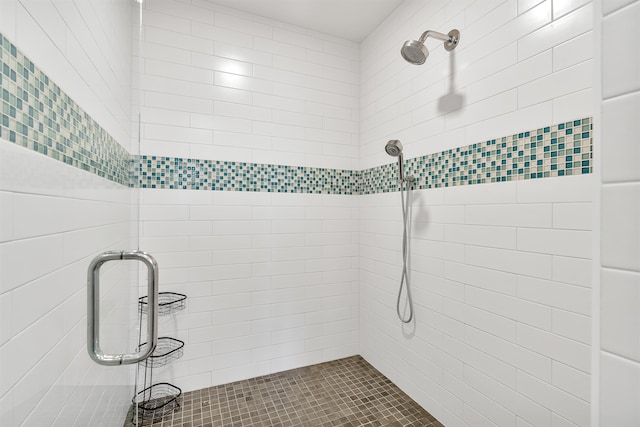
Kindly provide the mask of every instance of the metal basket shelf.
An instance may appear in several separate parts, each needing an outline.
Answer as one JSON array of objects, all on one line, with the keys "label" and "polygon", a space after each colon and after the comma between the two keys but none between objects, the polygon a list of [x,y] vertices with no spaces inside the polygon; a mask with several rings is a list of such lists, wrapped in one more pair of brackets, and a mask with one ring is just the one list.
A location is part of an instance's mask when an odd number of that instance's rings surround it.
[{"label": "metal basket shelf", "polygon": [[[181,340],[169,337],[158,337],[158,343],[153,353],[144,361],[139,363],[155,368],[165,366],[182,357],[184,350],[184,342]],[[146,343],[142,343],[138,348],[142,348]]]},{"label": "metal basket shelf", "polygon": [[[158,295],[158,315],[163,316],[171,314],[175,312],[186,308],[186,295],[172,292],[160,292]],[[148,310],[148,296],[139,297],[139,310],[141,314],[146,314]]]},{"label": "metal basket shelf", "polygon": [[180,407],[181,402],[182,390],[174,385],[167,383],[157,383],[145,389],[137,394],[134,398],[132,403],[138,407],[140,417],[148,417],[159,418],[174,411]]}]

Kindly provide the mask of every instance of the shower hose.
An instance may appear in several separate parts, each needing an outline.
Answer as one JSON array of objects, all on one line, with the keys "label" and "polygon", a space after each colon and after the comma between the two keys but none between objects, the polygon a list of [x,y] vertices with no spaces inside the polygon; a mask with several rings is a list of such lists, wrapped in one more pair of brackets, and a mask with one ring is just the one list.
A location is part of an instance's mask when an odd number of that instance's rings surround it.
[{"label": "shower hose", "polygon": [[[400,320],[404,323],[410,323],[413,317],[413,304],[410,290],[408,272],[408,225],[409,199],[410,191],[413,181],[413,177],[408,177],[402,180],[400,188],[401,202],[403,218],[402,260],[403,261],[400,285],[398,292],[396,308],[397,314]],[[406,289],[409,315],[405,318],[400,311],[400,305],[402,290],[404,286]]]}]

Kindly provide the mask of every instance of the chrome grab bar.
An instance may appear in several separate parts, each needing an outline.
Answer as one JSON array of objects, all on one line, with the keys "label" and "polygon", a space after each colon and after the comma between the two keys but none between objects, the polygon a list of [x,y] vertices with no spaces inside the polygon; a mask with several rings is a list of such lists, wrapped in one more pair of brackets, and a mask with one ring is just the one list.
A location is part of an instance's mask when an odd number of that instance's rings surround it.
[{"label": "chrome grab bar", "polygon": [[[140,251],[112,251],[102,253],[93,259],[88,270],[87,293],[87,349],[90,356],[98,364],[110,366],[115,365],[134,364],[144,360],[150,356],[157,346],[158,294],[158,265],[154,257],[147,253]],[[147,339],[145,344],[137,353],[114,354],[103,354],[100,345],[100,322],[99,303],[100,291],[99,270],[104,263],[115,260],[137,260],[142,262],[147,266],[148,272],[147,279],[148,285]]]}]

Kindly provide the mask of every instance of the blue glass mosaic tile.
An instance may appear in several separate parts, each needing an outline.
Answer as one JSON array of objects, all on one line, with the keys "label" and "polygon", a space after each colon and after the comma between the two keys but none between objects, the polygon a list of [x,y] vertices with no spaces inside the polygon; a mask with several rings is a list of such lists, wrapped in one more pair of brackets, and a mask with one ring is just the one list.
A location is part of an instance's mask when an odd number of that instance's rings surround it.
[{"label": "blue glass mosaic tile", "polygon": [[[150,156],[132,156],[111,136],[9,41],[0,34],[0,137],[75,167],[131,187],[220,191],[248,191],[358,195],[398,190],[396,163],[391,163],[360,171],[338,169]],[[414,189],[423,189],[593,173],[592,118],[583,118],[427,155],[405,160],[405,172],[415,177]]]},{"label": "blue glass mosaic tile", "polygon": [[[413,189],[423,189],[551,177],[575,175],[593,173],[593,162],[592,117],[577,120],[477,143],[416,158],[405,160],[405,173],[416,177]],[[368,194],[398,190],[396,164],[392,163],[360,171],[358,194]]]},{"label": "blue glass mosaic tile", "polygon": [[[592,118],[578,120],[556,125],[405,160],[405,171],[416,178],[413,189],[424,189],[584,174],[592,173]],[[134,158],[133,185],[148,188],[188,189],[224,191],[247,191],[357,195],[394,191],[398,190],[396,162],[360,171],[278,165],[148,156]]]},{"label": "blue glass mosaic tile", "polygon": [[329,194],[358,194],[358,171],[321,168],[209,160],[188,159],[142,155],[136,158],[133,175],[136,185],[145,188],[186,189],[224,191],[242,191]]},{"label": "blue glass mosaic tile", "polygon": [[123,147],[26,57],[7,39],[0,33],[0,51],[1,75],[0,84],[2,95],[0,102],[0,136],[4,139],[72,166],[125,185],[130,185],[130,156],[127,150]]}]

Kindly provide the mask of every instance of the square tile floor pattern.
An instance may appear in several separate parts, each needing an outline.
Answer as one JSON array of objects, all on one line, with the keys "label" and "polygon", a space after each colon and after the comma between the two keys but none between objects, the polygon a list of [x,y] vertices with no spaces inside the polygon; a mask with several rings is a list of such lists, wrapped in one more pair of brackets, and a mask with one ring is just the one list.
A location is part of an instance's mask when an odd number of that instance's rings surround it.
[{"label": "square tile floor pattern", "polygon": [[144,419],[143,426],[156,427],[272,426],[384,426],[401,427],[410,426],[445,427],[360,356],[354,356],[348,358],[190,392],[184,394],[180,409],[159,419]]}]

